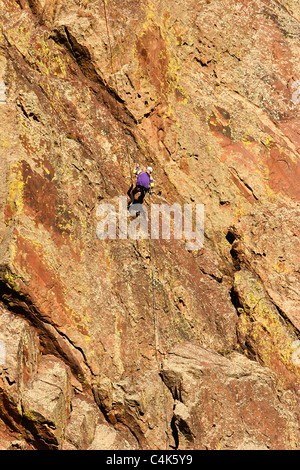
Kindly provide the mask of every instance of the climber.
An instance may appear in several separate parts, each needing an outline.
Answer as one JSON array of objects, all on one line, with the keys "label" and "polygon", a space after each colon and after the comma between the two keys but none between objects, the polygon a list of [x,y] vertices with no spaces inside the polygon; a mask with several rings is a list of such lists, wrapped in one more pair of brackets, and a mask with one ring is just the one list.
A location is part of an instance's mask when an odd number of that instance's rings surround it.
[{"label": "climber", "polygon": [[[132,191],[133,184],[127,193],[130,198],[130,201],[128,205],[132,204],[136,202],[137,203],[142,204],[145,196],[148,191],[150,195],[152,189],[154,185],[153,179],[151,178],[152,168],[150,166],[144,171],[139,170],[139,166],[137,163],[134,173],[137,177],[136,186]],[[134,197],[140,191],[140,197],[135,201]]]}]

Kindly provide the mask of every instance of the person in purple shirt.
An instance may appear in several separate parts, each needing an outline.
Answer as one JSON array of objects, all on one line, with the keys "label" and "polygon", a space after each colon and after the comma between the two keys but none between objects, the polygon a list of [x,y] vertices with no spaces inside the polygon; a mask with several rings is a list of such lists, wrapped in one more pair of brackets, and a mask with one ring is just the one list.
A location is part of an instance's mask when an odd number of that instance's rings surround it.
[{"label": "person in purple shirt", "polygon": [[[137,177],[136,186],[131,192],[132,186],[128,192],[130,199],[130,203],[137,203],[142,204],[145,196],[147,192],[151,192],[152,188],[154,187],[154,183],[151,175],[152,171],[152,167],[149,166],[145,171],[139,170],[139,165],[136,166],[134,173]],[[135,196],[139,191],[140,195],[137,201],[134,200]]]}]

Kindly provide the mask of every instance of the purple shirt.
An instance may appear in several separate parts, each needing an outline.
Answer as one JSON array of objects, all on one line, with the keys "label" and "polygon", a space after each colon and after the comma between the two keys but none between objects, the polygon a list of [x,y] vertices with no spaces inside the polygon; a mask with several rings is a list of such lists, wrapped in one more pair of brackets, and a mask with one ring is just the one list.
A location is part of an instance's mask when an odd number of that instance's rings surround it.
[{"label": "purple shirt", "polygon": [[146,172],[141,172],[138,176],[136,184],[145,187],[147,189],[149,188],[150,182],[150,175]]}]

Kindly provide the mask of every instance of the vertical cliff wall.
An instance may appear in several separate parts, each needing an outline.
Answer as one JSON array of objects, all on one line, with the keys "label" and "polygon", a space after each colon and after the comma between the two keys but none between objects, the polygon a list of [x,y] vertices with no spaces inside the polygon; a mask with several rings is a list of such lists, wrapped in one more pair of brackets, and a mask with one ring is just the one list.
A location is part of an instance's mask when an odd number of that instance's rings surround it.
[{"label": "vertical cliff wall", "polygon": [[[67,1],[61,0],[1,0],[0,67],[1,92],[0,223],[0,338],[3,358],[0,367],[0,443],[2,448],[101,449],[299,449],[299,368],[297,357],[299,330],[299,194],[299,89],[299,0],[208,1],[140,0]],[[98,205],[106,203],[118,207],[119,197],[127,194],[135,162],[154,167],[155,191],[144,207],[150,211],[150,203],[205,204],[205,236],[203,249],[187,251],[184,239],[159,240],[122,238],[101,240],[96,236]]]}]

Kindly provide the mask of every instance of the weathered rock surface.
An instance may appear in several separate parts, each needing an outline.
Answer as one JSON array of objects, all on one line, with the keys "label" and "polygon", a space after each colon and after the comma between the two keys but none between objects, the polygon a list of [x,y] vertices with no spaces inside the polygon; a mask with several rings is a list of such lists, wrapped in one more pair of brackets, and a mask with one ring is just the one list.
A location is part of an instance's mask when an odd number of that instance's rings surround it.
[{"label": "weathered rock surface", "polygon": [[176,347],[170,352],[165,362],[165,381],[172,392],[175,402],[172,424],[182,448],[191,449],[228,449],[243,450],[247,449],[258,450],[293,448],[298,448],[299,436],[298,420],[299,400],[289,391],[283,391],[278,388],[276,377],[267,368],[259,366],[256,362],[248,360],[242,355],[236,352],[228,357],[224,357],[193,344],[185,344]]},{"label": "weathered rock surface", "polygon": [[95,436],[95,432],[98,421],[101,419],[101,415],[97,406],[94,401],[83,398],[79,396],[75,396],[71,403],[71,408],[72,410],[69,422],[68,422],[65,433],[65,440],[76,448],[79,449],[85,449],[93,440]]},{"label": "weathered rock surface", "polygon": [[[299,0],[210,1],[156,0],[95,1],[63,0],[0,0],[0,128],[0,340],[6,356],[0,367],[0,448],[102,449],[219,449],[298,449],[299,366],[296,351],[299,334],[299,151],[300,147],[299,124]],[[130,186],[133,168],[136,161],[154,167],[155,190],[151,203],[205,204],[205,241],[202,250],[186,251],[185,239],[158,240],[121,238],[101,240],[96,237],[99,203],[110,203],[116,208]],[[125,232],[117,221],[117,236]],[[150,211],[149,199],[144,208]]]}]

